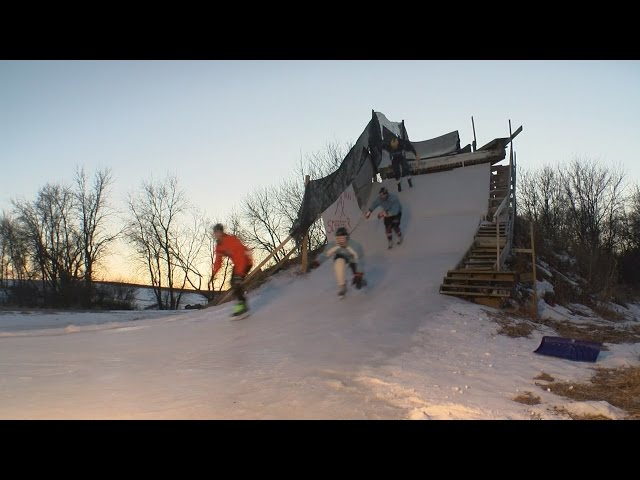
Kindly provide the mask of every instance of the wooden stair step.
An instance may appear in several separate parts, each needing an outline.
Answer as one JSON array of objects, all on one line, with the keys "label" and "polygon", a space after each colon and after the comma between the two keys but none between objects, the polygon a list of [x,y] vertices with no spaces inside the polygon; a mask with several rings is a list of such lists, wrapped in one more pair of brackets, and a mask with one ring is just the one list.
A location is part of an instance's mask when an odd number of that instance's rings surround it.
[{"label": "wooden stair step", "polygon": [[458,296],[470,296],[493,297],[499,297],[508,298],[512,295],[509,293],[495,293],[473,292],[466,292],[444,291],[441,290],[440,293],[449,295]]},{"label": "wooden stair step", "polygon": [[479,285],[483,282],[492,282],[500,284],[512,285],[515,284],[515,280],[510,278],[498,279],[488,279],[470,278],[458,276],[452,277],[445,277],[443,283],[447,285],[459,284],[463,285],[466,283],[459,283],[462,282],[478,282],[473,285]]},{"label": "wooden stair step", "polygon": [[480,275],[480,278],[507,278],[516,279],[516,271],[490,271],[479,274],[477,272],[471,271],[467,269],[456,269],[454,270],[450,270],[447,272],[447,276],[456,275],[466,275],[464,276]]},{"label": "wooden stair step", "polygon": [[513,287],[509,286],[479,285],[452,284],[448,284],[444,285],[441,285],[441,290],[453,291],[451,290],[464,291],[470,290],[474,291],[487,290],[506,292],[510,292]]},{"label": "wooden stair step", "polygon": [[479,271],[466,269],[465,271],[475,275],[453,274],[443,278],[448,282],[456,282],[467,281],[472,282],[476,281],[483,282],[500,282],[498,283],[508,282],[515,283],[515,276],[506,275],[504,276],[494,276],[495,271]]},{"label": "wooden stair step", "polygon": [[[516,271],[508,270],[499,270],[501,271],[497,271],[491,272],[499,275],[516,275],[517,273]],[[465,273],[465,270],[457,269],[451,269],[453,270],[448,270],[447,273]]]}]

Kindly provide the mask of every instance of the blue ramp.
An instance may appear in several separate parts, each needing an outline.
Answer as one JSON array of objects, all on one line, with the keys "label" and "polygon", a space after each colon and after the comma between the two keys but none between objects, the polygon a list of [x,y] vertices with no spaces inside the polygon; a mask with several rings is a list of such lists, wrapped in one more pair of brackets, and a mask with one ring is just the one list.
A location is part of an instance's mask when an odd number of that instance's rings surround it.
[{"label": "blue ramp", "polygon": [[595,363],[603,344],[599,342],[586,341],[560,337],[543,336],[541,344],[534,352],[539,354],[557,357],[575,361],[591,362]]}]

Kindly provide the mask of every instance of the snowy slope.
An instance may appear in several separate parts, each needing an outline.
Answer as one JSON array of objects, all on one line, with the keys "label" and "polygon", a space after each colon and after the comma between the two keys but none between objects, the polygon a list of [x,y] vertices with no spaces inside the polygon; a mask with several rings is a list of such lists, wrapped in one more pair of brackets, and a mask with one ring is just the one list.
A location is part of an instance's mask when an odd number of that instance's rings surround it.
[{"label": "snowy slope", "polygon": [[[7,332],[0,339],[0,418],[50,418],[383,419],[427,419],[558,418],[548,406],[559,399],[535,386],[534,377],[543,371],[560,380],[589,378],[592,366],[534,354],[543,333],[515,339],[495,334],[498,326],[487,318],[485,308],[437,293],[447,269],[453,268],[470,243],[487,202],[489,171],[487,164],[414,178],[414,189],[402,192],[404,243],[388,252],[381,219],[361,220],[352,236],[364,245],[370,287],[361,291],[350,290],[345,300],[337,300],[331,261],[302,277],[291,271],[280,273],[248,297],[254,314],[242,321],[229,321],[232,303],[204,310],[172,312],[135,312],[145,317],[126,323],[33,331]],[[597,364],[604,366],[637,362],[638,345],[612,345]],[[522,391],[534,391],[547,405],[529,407],[511,400]]]}]

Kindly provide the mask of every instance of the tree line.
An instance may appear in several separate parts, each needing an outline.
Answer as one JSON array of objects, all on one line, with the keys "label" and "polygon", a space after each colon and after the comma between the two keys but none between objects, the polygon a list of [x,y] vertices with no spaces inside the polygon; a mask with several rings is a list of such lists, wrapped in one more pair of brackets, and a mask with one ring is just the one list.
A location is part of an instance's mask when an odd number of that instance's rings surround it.
[{"label": "tree line", "polygon": [[621,166],[604,164],[599,160],[575,158],[568,162],[554,166],[546,165],[536,170],[523,170],[517,177],[517,212],[522,218],[533,223],[536,234],[536,244],[547,257],[561,259],[583,280],[578,288],[584,296],[595,296],[602,300],[610,301],[618,288],[624,286],[637,286],[640,282],[640,186],[626,182],[626,174]]},{"label": "tree line", "polygon": [[[115,249],[114,242],[119,239],[129,245],[133,254],[131,261],[144,275],[153,290],[158,309],[178,309],[184,289],[193,289],[212,295],[228,286],[231,268],[227,259],[215,283],[210,282],[215,243],[211,226],[219,222],[253,249],[256,262],[274,252],[287,236],[300,208],[304,192],[304,177],[321,178],[336,170],[352,145],[328,142],[324,149],[300,159],[292,173],[275,185],[255,187],[224,219],[208,219],[188,198],[175,175],[169,174],[162,180],[145,180],[127,195],[125,212],[116,213],[109,200],[113,176],[109,168],[98,170],[91,176],[78,167],[71,185],[49,184],[41,187],[34,200],[12,200],[12,210],[0,213],[0,287],[6,303],[23,306],[72,307],[103,307],[105,293],[94,285],[97,270]],[[564,251],[575,260],[577,273],[585,280],[583,292],[607,297],[619,285],[638,285],[640,277],[640,186],[626,184],[623,168],[606,166],[597,161],[576,159],[568,163],[531,170],[519,169],[517,184],[517,217],[534,223],[539,248],[552,252]],[[309,230],[308,248],[314,251],[327,241],[322,223],[319,219]],[[278,262],[294,248],[299,255],[302,246],[292,244],[276,253],[265,268]]]},{"label": "tree line", "polygon": [[[286,239],[302,202],[305,174],[319,179],[334,171],[340,164],[351,146],[334,141],[327,143],[324,149],[300,159],[293,172],[276,185],[255,187],[224,219],[208,219],[190,200],[175,174],[169,174],[162,180],[144,179],[138,188],[127,194],[125,212],[117,213],[111,204],[110,191],[113,181],[111,168],[98,169],[91,177],[83,168],[77,168],[71,185],[47,184],[41,187],[33,200],[13,199],[11,212],[0,212],[0,291],[4,292],[5,303],[22,306],[37,306],[67,308],[77,307],[90,308],[104,305],[104,291],[94,285],[97,270],[114,251],[116,240],[125,242],[133,252],[132,265],[142,272],[152,288],[158,309],[180,309],[182,292],[186,289],[194,289],[212,295],[228,285],[231,269],[227,259],[215,283],[210,279],[215,240],[212,234],[212,226],[219,222],[225,224],[227,231],[240,237],[253,251],[257,262],[271,253]],[[310,228],[308,239],[310,250],[316,249],[327,241],[322,224],[320,220]],[[278,262],[294,248],[299,251],[302,245],[292,245],[277,252],[265,267]]]}]

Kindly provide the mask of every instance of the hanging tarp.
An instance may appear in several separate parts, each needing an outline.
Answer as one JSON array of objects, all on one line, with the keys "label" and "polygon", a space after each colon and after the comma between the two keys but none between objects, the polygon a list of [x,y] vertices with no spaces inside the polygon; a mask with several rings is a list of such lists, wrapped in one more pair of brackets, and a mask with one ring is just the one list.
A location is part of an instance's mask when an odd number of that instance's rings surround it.
[{"label": "hanging tarp", "polygon": [[[351,186],[360,210],[365,208],[376,176],[380,169],[390,165],[389,153],[383,148],[394,136],[410,141],[403,122],[392,122],[379,112],[372,111],[372,118],[337,170],[324,178],[312,180],[307,184],[298,216],[289,232],[299,243],[309,227]],[[436,138],[420,142],[412,142],[421,158],[435,157],[459,152],[460,148],[458,130]],[[413,153],[407,152],[407,159],[415,159]]]},{"label": "hanging tarp", "polygon": [[337,170],[324,178],[312,180],[307,184],[298,216],[290,232],[297,241],[301,240],[307,230],[326,209],[335,202],[342,193],[352,186],[358,205],[362,209],[368,200],[373,180],[380,162],[380,155],[382,142],[381,131],[377,116],[374,112],[370,121]]},{"label": "hanging tarp", "polygon": [[[458,131],[457,130],[432,139],[421,141],[416,141],[412,142],[421,160],[452,154],[460,153],[460,140]],[[414,159],[414,155],[411,153],[407,154],[407,159]]]}]

